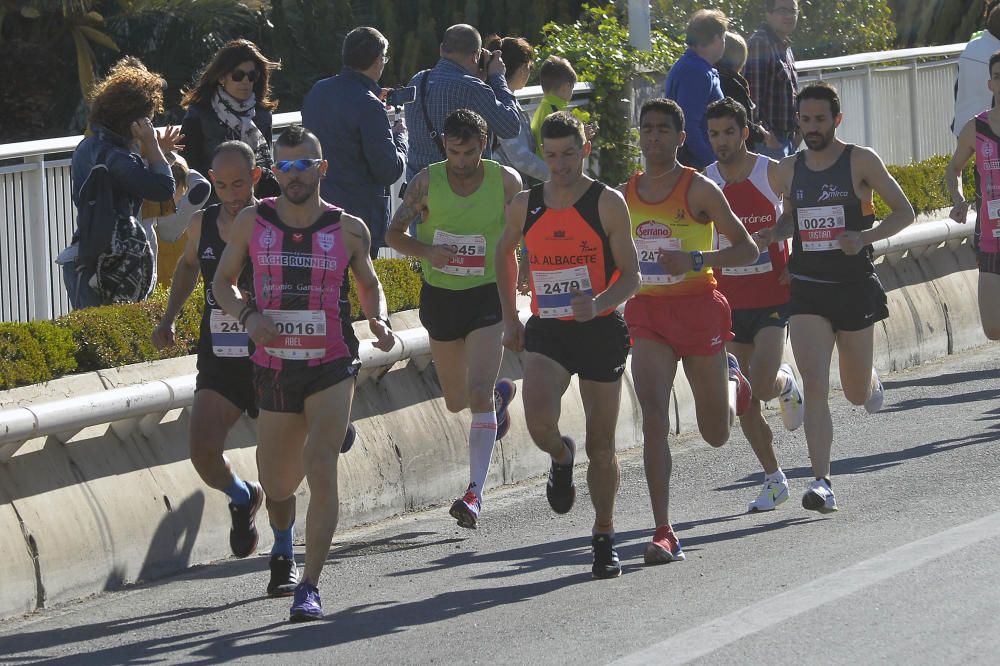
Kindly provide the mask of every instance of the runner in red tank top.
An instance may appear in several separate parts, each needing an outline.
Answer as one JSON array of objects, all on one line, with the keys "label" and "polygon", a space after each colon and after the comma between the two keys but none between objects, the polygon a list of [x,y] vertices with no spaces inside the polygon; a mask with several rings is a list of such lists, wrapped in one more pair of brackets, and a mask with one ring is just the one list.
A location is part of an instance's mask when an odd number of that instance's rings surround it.
[{"label": "runner in red tank top", "polygon": [[[357,363],[342,334],[339,296],[346,263],[354,274],[363,311],[367,314],[377,349],[389,350],[395,341],[388,327],[385,297],[369,256],[370,235],[363,222],[322,201],[317,190],[327,167],[317,138],[299,125],[287,128],[276,143],[274,172],[283,194],[240,212],[215,274],[212,290],[219,305],[245,327],[258,351],[253,357],[259,410],[257,459],[259,478],[269,500],[281,502],[293,496],[304,477],[308,478],[311,495],[307,515],[305,571],[295,591],[289,618],[293,621],[314,620],[323,616],[317,584],[330,549],[338,515],[337,463],[348,428]],[[254,268],[255,305],[246,303],[235,286],[252,247]]]},{"label": "runner in red tank top", "polygon": [[[749,406],[751,389],[732,356],[726,354],[731,318],[728,302],[716,289],[715,273],[722,267],[745,265],[757,259],[758,250],[731,210],[718,187],[702,175],[678,164],[677,154],[686,137],[683,111],[674,101],[661,98],[644,103],[640,112],[640,146],[647,170],[633,176],[621,189],[626,192],[632,231],[641,252],[642,289],[626,306],[625,315],[634,343],[631,371],[642,415],[644,464],[655,527],[653,538],[645,547],[644,562],[653,565],[682,560],[686,557],[669,521],[670,478],[672,463],[669,441],[669,395],[681,362],[693,396],[699,432],[707,443],[716,448],[727,443],[735,418]],[[732,247],[713,251],[713,227],[730,240]]]},{"label": "runner in red tank top", "polygon": [[[788,258],[787,241],[760,247],[761,255],[754,264],[736,269],[722,269],[718,277],[719,288],[726,296],[732,308],[732,331],[735,338],[726,345],[747,373],[754,394],[750,408],[740,416],[741,427],[764,470],[764,485],[758,497],[748,506],[751,512],[771,510],[788,499],[789,491],[787,480],[777,461],[773,446],[773,434],[761,412],[761,403],[778,397],[785,426],[790,432],[801,426],[803,419],[802,397],[790,365],[782,362],[788,322],[789,280],[786,269]],[[706,113],[710,143],[719,161],[706,168],[706,175],[719,185],[735,213],[750,234],[775,225],[782,211],[781,198],[775,191],[775,160],[747,151],[746,144],[748,129],[746,110],[737,101],[727,98],[709,105]],[[719,247],[725,244],[719,236]]]},{"label": "runner in red tank top", "polygon": [[[559,433],[560,403],[573,375],[577,373],[586,419],[589,488],[596,513],[592,541],[594,578],[614,578],[622,573],[614,542],[613,514],[619,479],[615,440],[621,384],[629,347],[627,328],[616,309],[639,288],[639,270],[635,247],[631,239],[627,208],[619,193],[583,175],[583,161],[591,152],[581,122],[569,113],[558,112],[548,116],[542,124],[542,154],[551,172],[550,181],[517,195],[508,207],[504,234],[497,246],[496,270],[504,320],[504,346],[523,355],[523,400],[526,424],[536,445],[552,457],[546,497],[556,513],[568,513],[575,499],[573,476],[575,443]],[[520,320],[515,299],[517,267],[514,253],[524,237],[531,273],[533,315],[524,326]]]}]

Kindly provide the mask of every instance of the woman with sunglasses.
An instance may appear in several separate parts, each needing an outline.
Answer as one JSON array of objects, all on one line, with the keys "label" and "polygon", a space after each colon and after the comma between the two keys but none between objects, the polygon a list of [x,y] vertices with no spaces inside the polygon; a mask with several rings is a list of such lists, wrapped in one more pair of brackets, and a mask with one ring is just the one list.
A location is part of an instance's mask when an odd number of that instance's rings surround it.
[{"label": "woman with sunglasses", "polygon": [[222,47],[201,74],[196,87],[185,92],[181,104],[188,109],[182,124],[182,132],[186,136],[184,156],[191,168],[202,173],[207,173],[215,147],[228,140],[239,140],[249,145],[256,155],[256,165],[261,167],[263,174],[255,190],[257,197],[277,196],[280,192],[276,181],[271,173],[272,113],[279,103],[270,97],[269,76],[271,71],[280,68],[280,64],[267,59],[252,41],[237,38]]}]

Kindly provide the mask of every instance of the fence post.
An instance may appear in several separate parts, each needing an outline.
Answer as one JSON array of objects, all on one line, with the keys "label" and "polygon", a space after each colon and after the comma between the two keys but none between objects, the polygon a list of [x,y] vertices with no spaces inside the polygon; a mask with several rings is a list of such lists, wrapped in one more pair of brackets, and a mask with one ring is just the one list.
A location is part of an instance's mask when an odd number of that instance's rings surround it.
[{"label": "fence post", "polygon": [[908,75],[908,86],[910,109],[911,135],[912,147],[911,162],[916,162],[925,158],[921,148],[921,134],[919,125],[920,117],[920,110],[918,90],[918,72],[917,61],[913,59]]},{"label": "fence post", "polygon": [[33,164],[37,167],[25,173],[24,181],[27,186],[25,201],[26,228],[28,237],[26,245],[30,249],[31,271],[28,277],[29,295],[29,320],[52,319],[53,315],[52,294],[52,260],[50,248],[50,242],[47,187],[45,168],[45,156],[41,154],[25,157],[25,164]]},{"label": "fence post", "polygon": [[874,123],[872,114],[873,80],[872,69],[870,65],[866,65],[865,70],[865,75],[863,83],[863,102],[864,124],[864,145],[871,147],[873,145],[874,127]]}]

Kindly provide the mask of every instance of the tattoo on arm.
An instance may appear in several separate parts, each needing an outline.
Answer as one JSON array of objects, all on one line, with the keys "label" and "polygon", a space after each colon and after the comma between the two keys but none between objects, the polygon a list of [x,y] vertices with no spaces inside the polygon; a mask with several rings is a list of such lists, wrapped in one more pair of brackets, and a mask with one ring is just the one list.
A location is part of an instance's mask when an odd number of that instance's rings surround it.
[{"label": "tattoo on arm", "polygon": [[420,204],[427,191],[426,179],[418,177],[407,187],[403,201],[393,216],[391,226],[399,230],[405,230],[414,219],[418,216]]}]

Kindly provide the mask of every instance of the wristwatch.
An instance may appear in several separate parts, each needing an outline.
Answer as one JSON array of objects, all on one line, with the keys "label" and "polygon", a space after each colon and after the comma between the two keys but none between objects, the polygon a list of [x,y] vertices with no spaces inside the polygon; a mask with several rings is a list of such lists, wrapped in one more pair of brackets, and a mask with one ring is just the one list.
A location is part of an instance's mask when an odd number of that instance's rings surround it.
[{"label": "wristwatch", "polygon": [[703,269],[704,265],[704,258],[702,252],[696,250],[689,252],[692,258],[693,264],[693,269],[695,272],[699,272]]}]

